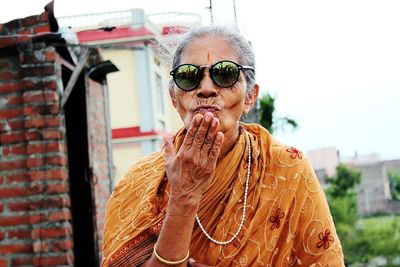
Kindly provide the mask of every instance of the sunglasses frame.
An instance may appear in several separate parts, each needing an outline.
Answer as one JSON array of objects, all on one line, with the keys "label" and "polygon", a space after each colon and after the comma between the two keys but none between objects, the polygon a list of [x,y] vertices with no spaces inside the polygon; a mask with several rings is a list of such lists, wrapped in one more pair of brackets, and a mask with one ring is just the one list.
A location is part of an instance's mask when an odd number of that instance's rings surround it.
[{"label": "sunglasses frame", "polygon": [[[254,67],[245,65],[243,66],[233,61],[229,60],[222,60],[210,65],[202,65],[200,66],[192,64],[187,63],[179,65],[175,69],[170,72],[170,74],[173,78],[174,81],[178,88],[185,91],[191,91],[197,88],[200,84],[202,79],[203,79],[204,71],[207,67],[209,68],[209,75],[214,84],[222,88],[226,88],[231,87],[238,81],[240,74],[240,70],[254,70]],[[237,76],[235,80],[232,84],[225,86],[220,85],[215,79],[213,72],[211,70],[218,64],[222,63],[224,62],[228,62],[233,64],[238,68],[238,72]],[[177,83],[175,74],[176,74],[178,69],[183,66],[187,66],[185,65],[195,67],[200,73],[199,72],[199,77],[197,81],[193,87],[189,88],[183,88]]]}]

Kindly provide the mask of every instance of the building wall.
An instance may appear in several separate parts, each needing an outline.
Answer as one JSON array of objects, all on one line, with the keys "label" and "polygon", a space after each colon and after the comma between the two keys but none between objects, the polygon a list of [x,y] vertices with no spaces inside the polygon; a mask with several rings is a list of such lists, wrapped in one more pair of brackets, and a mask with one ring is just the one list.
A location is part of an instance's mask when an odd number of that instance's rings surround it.
[{"label": "building wall", "polygon": [[[162,135],[167,134],[172,134],[182,127],[182,123],[178,114],[172,105],[169,94],[168,87],[170,78],[166,62],[156,55],[150,47],[142,46],[133,49],[112,49],[102,50],[102,58],[110,60],[118,67],[120,71],[107,76],[110,95],[111,123],[113,130],[119,130],[128,129],[134,127],[138,127],[139,133],[134,135],[129,135],[124,138],[117,138],[113,140],[114,182],[115,185],[132,164],[140,158],[159,149],[162,142]],[[150,135],[146,133],[154,132]]]},{"label": "building wall", "polygon": [[99,83],[87,79],[86,83],[87,99],[87,116],[88,122],[89,158],[92,171],[92,177],[93,195],[95,222],[95,237],[97,240],[98,251],[99,253],[98,257],[101,258],[102,234],[104,226],[104,221],[107,202],[112,190],[112,177],[113,169],[112,162],[109,158],[112,152],[110,144],[111,140],[111,133],[108,133],[109,130],[107,116],[106,102],[108,100],[104,91],[108,89]]},{"label": "building wall", "polygon": [[136,65],[132,63],[135,61],[135,52],[132,50],[125,50],[119,49],[117,50],[102,50],[101,53],[102,57],[106,60],[111,60],[116,65],[119,70],[118,72],[112,73],[107,76],[107,81],[109,89],[110,103],[111,125],[112,128],[121,128],[139,125],[140,119],[138,109],[140,101],[138,97],[136,86]]},{"label": "building wall", "polygon": [[114,144],[113,148],[115,167],[115,174],[114,179],[116,185],[118,182],[129,168],[138,158],[142,157],[141,150],[141,146],[140,142],[132,142],[134,143],[124,144],[122,145]]},{"label": "building wall", "polygon": [[[1,49],[0,63],[1,67],[0,96],[1,101],[0,110],[0,200],[0,266],[16,266],[25,265],[46,266],[73,265],[71,219],[66,150],[64,139],[65,133],[64,121],[59,104],[60,96],[59,92],[60,66],[56,61],[57,56],[54,47],[45,47],[42,43],[34,44],[29,43],[16,49],[10,48]],[[24,25],[26,20],[12,22],[13,27]],[[29,21],[39,22],[41,17],[31,17]],[[35,25],[31,25],[28,30],[34,31]],[[47,27],[39,23],[37,27]]]},{"label": "building wall", "polygon": [[[72,221],[70,191],[68,172],[65,119],[60,102],[63,90],[62,71],[62,60],[55,47],[41,42],[34,42],[28,37],[13,37],[12,34],[34,34],[50,32],[47,12],[37,16],[33,16],[0,25],[0,34],[11,36],[0,40],[0,266],[74,266]],[[104,217],[105,204],[110,194],[110,176],[107,158],[107,145],[110,141],[106,138],[105,127],[104,93],[102,85],[88,80],[87,88],[88,106],[88,133],[90,161],[93,171],[93,190],[96,225],[97,246],[101,247],[101,234]]]},{"label": "building wall", "polygon": [[[329,148],[323,148],[307,151],[307,155],[313,168],[316,170],[324,170],[326,175],[330,176],[334,175],[336,171],[336,167],[338,166],[339,162],[339,153],[337,149],[332,147],[327,147]],[[323,176],[318,178],[323,179]]]}]

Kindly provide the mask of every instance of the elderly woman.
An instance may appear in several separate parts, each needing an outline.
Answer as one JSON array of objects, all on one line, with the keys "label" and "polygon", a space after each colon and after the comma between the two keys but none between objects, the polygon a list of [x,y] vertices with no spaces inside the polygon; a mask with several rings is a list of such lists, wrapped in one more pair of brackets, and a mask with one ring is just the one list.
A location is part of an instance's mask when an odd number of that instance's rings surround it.
[{"label": "elderly woman", "polygon": [[256,124],[242,124],[239,120],[241,115],[249,112],[257,99],[259,88],[255,81],[254,55],[248,42],[236,32],[220,26],[210,26],[193,30],[187,34],[175,52],[171,73],[173,80],[170,86],[170,94],[173,105],[182,118],[184,126],[172,139],[166,138],[162,151],[154,153],[133,165],[115,189],[108,203],[104,234],[103,261],[102,266],[188,266],[322,266],[343,266],[343,254],[324,194],[312,169],[302,152],[293,147],[286,146],[274,140],[266,129]]}]

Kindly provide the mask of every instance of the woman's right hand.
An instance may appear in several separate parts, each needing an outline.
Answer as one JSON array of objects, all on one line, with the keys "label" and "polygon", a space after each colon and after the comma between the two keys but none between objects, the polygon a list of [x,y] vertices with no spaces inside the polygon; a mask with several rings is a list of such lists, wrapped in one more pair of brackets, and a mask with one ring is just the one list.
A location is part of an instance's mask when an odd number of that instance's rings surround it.
[{"label": "woman's right hand", "polygon": [[210,183],[215,170],[217,161],[220,153],[224,137],[223,133],[218,131],[219,121],[212,113],[206,113],[204,116],[200,114],[195,115],[187,132],[184,141],[178,151],[175,150],[171,139],[165,138],[164,156],[165,160],[165,168],[168,179],[170,183],[170,201],[176,201],[183,204],[199,204],[202,196]]}]

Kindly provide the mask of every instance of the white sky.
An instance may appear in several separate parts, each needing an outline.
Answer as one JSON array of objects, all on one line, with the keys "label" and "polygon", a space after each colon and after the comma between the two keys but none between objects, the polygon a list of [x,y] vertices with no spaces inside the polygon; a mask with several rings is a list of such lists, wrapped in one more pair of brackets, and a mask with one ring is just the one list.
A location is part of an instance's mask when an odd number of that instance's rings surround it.
[{"label": "white sky", "polygon": [[[277,96],[276,102],[278,115],[291,117],[297,121],[300,127],[297,131],[276,132],[275,136],[282,141],[305,151],[322,147],[337,147],[343,156],[350,156],[356,151],[360,154],[379,153],[382,159],[396,159],[400,157],[400,0],[304,0],[278,1],[236,0],[236,5],[238,24],[247,38],[252,42],[256,55],[257,79],[262,91],[268,91]],[[173,11],[194,12],[203,14],[205,23],[209,23],[209,16],[206,9],[210,0],[176,0],[160,1],[148,0],[144,1],[130,0],[56,0],[55,13],[59,16],[128,9],[137,7],[144,8],[147,14]],[[0,9],[0,22],[40,13],[48,0],[7,0],[7,8]],[[214,19],[216,23],[234,24],[233,0],[213,0]]]}]

